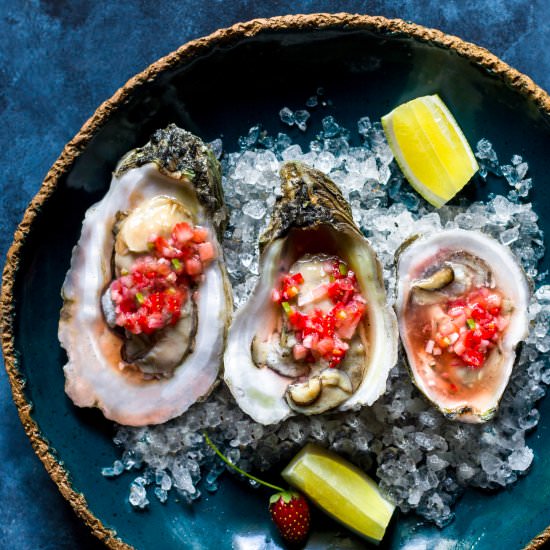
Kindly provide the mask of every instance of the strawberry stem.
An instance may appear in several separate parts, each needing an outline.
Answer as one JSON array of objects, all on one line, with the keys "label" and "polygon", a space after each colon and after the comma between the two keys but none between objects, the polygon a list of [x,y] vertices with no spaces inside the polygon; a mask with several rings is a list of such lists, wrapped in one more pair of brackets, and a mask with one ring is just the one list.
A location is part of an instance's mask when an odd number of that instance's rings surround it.
[{"label": "strawberry stem", "polygon": [[210,439],[207,433],[203,432],[204,437],[206,442],[210,448],[212,448],[217,455],[223,462],[242,475],[263,485],[272,489],[276,490],[280,492],[285,492],[282,488],[264,481],[244,471],[228,460],[221,452],[217,447]]}]

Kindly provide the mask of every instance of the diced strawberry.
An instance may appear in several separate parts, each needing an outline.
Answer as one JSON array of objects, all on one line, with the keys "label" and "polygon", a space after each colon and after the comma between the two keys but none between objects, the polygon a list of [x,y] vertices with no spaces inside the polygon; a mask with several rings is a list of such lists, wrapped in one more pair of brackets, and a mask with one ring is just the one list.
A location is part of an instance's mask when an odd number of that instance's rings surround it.
[{"label": "diced strawberry", "polygon": [[201,243],[205,242],[208,238],[208,229],[203,227],[197,226],[194,229],[192,238],[193,242],[197,243]]},{"label": "diced strawberry", "polygon": [[316,347],[316,350],[323,356],[324,356],[332,352],[334,347],[334,341],[333,339],[329,337],[325,337],[320,340],[319,341]]},{"label": "diced strawberry", "polygon": [[477,347],[481,341],[482,337],[481,331],[478,329],[474,329],[476,330],[471,330],[467,331],[464,339],[464,343],[465,347],[469,350],[473,349]]},{"label": "diced strawberry", "polygon": [[490,307],[500,307],[502,302],[502,299],[500,295],[495,293],[494,293],[487,295],[487,306]]},{"label": "diced strawberry", "polygon": [[473,367],[478,368],[482,366],[484,361],[484,354],[479,351],[472,349],[467,349],[461,356],[463,361],[468,365]]},{"label": "diced strawberry", "polygon": [[162,304],[163,300],[162,297],[162,293],[157,292],[150,295],[147,300],[146,304],[148,308],[151,312],[160,312],[162,309]]},{"label": "diced strawberry", "polygon": [[133,285],[132,277],[130,276],[124,276],[119,279],[119,280],[121,284],[122,285],[127,288],[131,288]]},{"label": "diced strawberry", "polygon": [[163,327],[164,325],[163,318],[161,313],[153,313],[148,316],[146,320],[147,326],[150,329],[158,329]]},{"label": "diced strawberry", "polygon": [[483,339],[482,339],[479,345],[478,350],[478,351],[485,352],[490,347],[491,343],[489,340]]},{"label": "diced strawberry", "polygon": [[361,319],[361,315],[357,313],[354,313],[348,317],[348,321],[344,324],[340,325],[340,326],[337,330],[338,334],[341,338],[348,339],[352,338]]},{"label": "diced strawberry", "polygon": [[299,285],[303,283],[303,276],[299,273],[298,273],[291,276],[287,275],[283,278],[282,285],[281,294],[283,299],[287,301],[292,299],[296,297],[299,293]]},{"label": "diced strawberry", "polygon": [[311,349],[316,349],[319,339],[319,337],[317,333],[311,333],[304,337],[303,342],[303,344],[306,348]]},{"label": "diced strawberry", "polygon": [[164,249],[169,247],[169,245],[167,239],[161,236],[157,236],[154,241],[154,245],[156,250],[159,254],[162,254]]},{"label": "diced strawberry", "polygon": [[293,310],[291,314],[288,317],[289,321],[295,330],[302,330],[305,328],[307,320],[307,316],[296,310]]},{"label": "diced strawberry", "polygon": [[464,309],[466,305],[466,301],[463,299],[458,299],[450,301],[449,300],[448,306],[449,310],[452,309],[457,308]]},{"label": "diced strawberry", "polygon": [[490,292],[489,288],[483,286],[478,289],[479,294],[484,298],[486,299],[489,296]]},{"label": "diced strawberry", "polygon": [[316,309],[313,313],[306,317],[305,322],[305,326],[308,334],[314,332],[320,334],[324,332],[325,330],[323,323],[323,314],[320,310]]},{"label": "diced strawberry", "polygon": [[158,254],[165,258],[176,258],[179,254],[179,250],[174,247],[168,240],[160,236],[155,239],[155,247]]},{"label": "diced strawberry", "polygon": [[173,295],[168,294],[165,298],[166,308],[168,312],[172,314],[180,312],[182,303],[184,298],[183,293],[179,292]]},{"label": "diced strawberry", "polygon": [[490,320],[491,317],[487,310],[478,302],[472,304],[471,309],[471,317],[475,320],[480,322]]},{"label": "diced strawberry", "polygon": [[293,356],[296,361],[299,361],[304,360],[308,353],[308,349],[304,346],[301,344],[295,344],[293,347]]},{"label": "diced strawberry", "polygon": [[336,326],[336,322],[333,311],[330,311],[323,317],[322,322],[322,334],[328,337],[332,337],[334,334]]},{"label": "diced strawberry", "polygon": [[456,331],[456,327],[453,323],[449,321],[444,321],[439,327],[439,333],[443,336],[447,336]]},{"label": "diced strawberry", "polygon": [[187,244],[194,236],[194,231],[190,224],[185,222],[182,222],[175,225],[172,232],[172,237],[177,244],[181,246]]},{"label": "diced strawberry", "polygon": [[463,313],[459,316],[455,317],[452,321],[456,328],[461,329],[459,328],[466,324],[467,320],[467,316]]},{"label": "diced strawberry", "polygon": [[157,265],[157,274],[163,277],[165,277],[170,274],[171,270],[170,265],[171,267],[171,264],[168,260],[162,261],[164,259],[160,259]]},{"label": "diced strawberry", "polygon": [[117,306],[120,312],[123,313],[129,313],[135,310],[134,300],[122,300]]},{"label": "diced strawberry", "polygon": [[489,340],[495,335],[497,331],[497,327],[495,323],[491,322],[486,324],[480,328],[481,333],[481,337],[484,339]]},{"label": "diced strawberry", "polygon": [[450,317],[457,318],[463,316],[465,317],[464,312],[464,308],[461,306],[456,306],[454,307],[450,307],[448,310],[448,314]]},{"label": "diced strawberry", "polygon": [[202,264],[199,258],[193,257],[185,261],[185,267],[186,271],[190,276],[194,276],[198,275],[202,273]]},{"label": "diced strawberry", "polygon": [[334,340],[335,342],[335,348],[333,352],[333,353],[338,355],[341,354],[343,355],[349,348],[349,344],[348,344],[337,337],[336,336]]},{"label": "diced strawberry", "polygon": [[461,356],[466,350],[466,348],[463,342],[459,340],[453,346],[453,350],[456,355]]},{"label": "diced strawberry", "polygon": [[347,303],[351,298],[354,293],[354,286],[349,278],[343,278],[336,280],[328,286],[328,294],[331,299],[334,303],[340,302]]},{"label": "diced strawberry", "polygon": [[203,242],[198,245],[199,256],[202,263],[206,263],[214,259],[216,255],[214,247],[211,242]]}]

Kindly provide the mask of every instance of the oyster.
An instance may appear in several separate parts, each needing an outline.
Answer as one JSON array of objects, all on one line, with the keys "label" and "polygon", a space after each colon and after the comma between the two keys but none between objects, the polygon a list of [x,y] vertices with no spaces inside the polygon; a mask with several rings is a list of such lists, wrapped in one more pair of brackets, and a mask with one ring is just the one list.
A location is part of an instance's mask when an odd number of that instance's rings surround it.
[{"label": "oyster", "polygon": [[397,357],[397,328],[393,310],[387,306],[380,265],[374,252],[353,221],[350,208],[333,182],[321,172],[296,162],[288,162],[281,168],[282,196],[276,202],[269,226],[260,238],[260,279],[248,302],[237,314],[230,328],[224,360],[224,378],[242,410],[260,423],[273,424],[298,413],[309,414],[346,410],[372,404],[385,390],[387,376]]},{"label": "oyster", "polygon": [[525,274],[510,250],[488,236],[477,232],[455,229],[417,238],[403,245],[398,257],[397,273],[398,279],[396,307],[400,334],[414,383],[433,404],[450,418],[472,423],[484,422],[494,416],[500,399],[508,382],[514,365],[517,345],[527,336],[530,289]]},{"label": "oyster", "polygon": [[102,200],[87,211],[79,241],[74,250],[62,291],[64,301],[59,326],[59,340],[67,352],[68,362],[64,367],[66,392],[77,406],[98,407],[107,418],[126,425],[158,424],[179,415],[197,400],[208,395],[218,377],[228,322],[232,307],[231,294],[218,241],[226,219],[219,163],[200,139],[172,124],[167,129],[157,131],[146,145],[130,152],[122,158],[114,173],[110,188]]}]

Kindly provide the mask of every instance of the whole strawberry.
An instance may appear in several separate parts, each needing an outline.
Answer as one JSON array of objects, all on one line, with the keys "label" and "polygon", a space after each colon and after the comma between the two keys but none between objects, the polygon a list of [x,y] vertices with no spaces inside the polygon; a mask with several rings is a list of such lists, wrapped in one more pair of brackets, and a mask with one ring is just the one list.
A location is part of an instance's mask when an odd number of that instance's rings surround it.
[{"label": "whole strawberry", "polygon": [[270,499],[269,509],[273,521],[279,530],[284,540],[288,543],[293,546],[301,545],[306,539],[308,535],[310,526],[310,513],[308,504],[304,497],[297,492],[283,491],[273,495]]},{"label": "whole strawberry", "polygon": [[203,435],[207,444],[216,454],[219,458],[231,468],[246,477],[264,486],[279,491],[270,498],[269,510],[273,521],[279,530],[284,540],[291,546],[298,546],[305,542],[309,532],[310,524],[310,513],[308,504],[304,497],[299,493],[289,490],[287,491],[278,486],[272,484],[260,479],[244,471],[230,461],[216,446],[210,439],[205,431]]}]

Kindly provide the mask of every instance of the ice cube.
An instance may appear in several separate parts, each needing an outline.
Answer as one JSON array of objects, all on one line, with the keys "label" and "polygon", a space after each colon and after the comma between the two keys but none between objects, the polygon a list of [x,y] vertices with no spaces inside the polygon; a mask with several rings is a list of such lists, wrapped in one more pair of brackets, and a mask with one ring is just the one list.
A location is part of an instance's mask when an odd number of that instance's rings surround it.
[{"label": "ice cube", "polygon": [[516,450],[511,453],[508,458],[508,463],[510,467],[514,470],[519,471],[524,471],[528,469],[532,462],[533,458],[533,451],[528,447],[524,447],[524,448]]},{"label": "ice cube", "polygon": [[308,98],[306,102],[306,106],[312,108],[317,106],[318,104],[318,100],[317,96],[312,96]]},{"label": "ice cube", "polygon": [[266,213],[266,209],[265,205],[262,201],[258,200],[251,200],[246,203],[243,208],[243,213],[253,219],[258,220],[263,218]]},{"label": "ice cube", "polygon": [[283,107],[279,112],[279,116],[281,121],[285,124],[292,126],[295,124],[295,116],[293,111],[287,107]]},{"label": "ice cube", "polygon": [[519,226],[515,226],[511,228],[504,231],[500,233],[499,238],[500,242],[505,245],[509,245],[516,241],[519,237]]},{"label": "ice cube", "polygon": [[306,110],[299,110],[294,113],[294,119],[295,123],[300,130],[305,131],[307,128],[307,121],[310,117],[310,113]]}]

